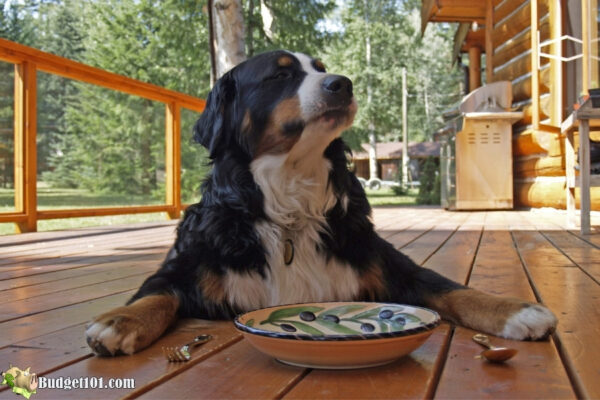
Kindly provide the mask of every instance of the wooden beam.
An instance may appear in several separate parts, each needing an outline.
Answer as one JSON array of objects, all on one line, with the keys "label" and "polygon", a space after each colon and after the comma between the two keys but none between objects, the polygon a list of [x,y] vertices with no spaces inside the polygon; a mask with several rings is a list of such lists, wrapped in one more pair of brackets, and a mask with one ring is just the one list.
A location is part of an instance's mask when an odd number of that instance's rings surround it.
[{"label": "wooden beam", "polygon": [[[493,31],[493,41],[494,49],[520,33],[527,28],[531,26],[531,3],[526,3],[518,9],[501,23],[496,26]],[[542,19],[548,12],[548,7],[545,2],[540,2],[537,16]],[[532,30],[532,32],[536,32],[537,30]],[[537,22],[539,26],[539,18]]]},{"label": "wooden beam", "polygon": [[504,1],[496,7],[495,6],[494,12],[495,24],[501,23],[503,19],[512,13],[521,6],[525,2],[529,0],[512,0],[510,1]]},{"label": "wooden beam", "polygon": [[466,38],[469,32],[471,27],[471,23],[460,23],[455,33],[453,47],[453,54],[452,59],[454,63],[460,53]]},{"label": "wooden beam", "polygon": [[37,228],[36,214],[37,210],[37,156],[36,135],[37,123],[36,96],[37,98],[36,65],[30,62],[15,64],[14,102],[14,152],[15,194],[15,208],[17,213],[23,213],[27,219],[16,222],[17,232],[35,232]]},{"label": "wooden beam", "polygon": [[493,72],[494,64],[493,57],[494,59],[493,32],[494,21],[493,16],[494,10],[492,0],[486,0],[485,27],[485,41],[486,63],[486,83],[490,83],[493,82]]},{"label": "wooden beam", "polygon": [[[563,97],[563,61],[552,59],[550,61],[548,86],[552,92],[553,103],[550,116],[550,124],[556,127],[560,127],[564,118]],[[562,18],[561,0],[548,0],[549,16],[551,35],[551,39],[559,39],[563,34],[562,30],[563,16]],[[558,42],[549,46],[550,53],[557,57],[562,57],[563,42]],[[541,71],[540,76],[543,82],[544,75]],[[542,93],[542,87],[539,92]]]},{"label": "wooden beam", "polygon": [[421,12],[421,34],[423,35],[425,31],[428,22],[433,11],[434,4],[435,4],[434,0],[424,0],[422,1]]},{"label": "wooden beam", "polygon": [[91,217],[116,215],[135,214],[144,213],[165,212],[170,213],[175,211],[174,206],[162,205],[156,205],[152,206],[141,206],[119,207],[94,208],[86,209],[68,209],[46,210],[41,210],[37,213],[39,221],[40,220],[67,218]]},{"label": "wooden beam", "polygon": [[474,46],[469,49],[469,92],[470,92],[481,86],[481,48]]},{"label": "wooden beam", "polygon": [[168,213],[170,219],[179,219],[181,212],[181,139],[180,116],[180,107],[175,103],[166,104],[166,130],[165,145],[166,157],[165,161],[166,169],[166,204],[175,208],[174,210]]},{"label": "wooden beam", "polygon": [[531,76],[532,98],[532,125],[535,130],[539,129],[540,119],[539,77],[538,74],[539,69],[538,54],[538,0],[530,0],[530,12],[531,46],[531,52],[530,56],[531,64]]},{"label": "wooden beam", "polygon": [[[532,63],[532,57],[529,55],[525,55],[518,58],[503,65],[501,69],[495,71],[494,76],[494,80],[514,80],[531,72],[533,74],[534,69]],[[548,64],[550,60],[546,58],[542,58],[540,67]],[[537,68],[538,73],[540,68]],[[537,63],[537,57],[536,59],[536,65]],[[538,83],[539,85],[539,78]]]},{"label": "wooden beam", "polygon": [[582,63],[582,94],[588,94],[590,86],[591,63],[590,56],[590,46],[591,48],[590,39],[590,15],[589,2],[586,0],[581,0],[582,15],[582,19],[581,23],[582,27],[582,38],[583,42],[582,51],[583,56]]},{"label": "wooden beam", "polygon": [[0,223],[7,223],[26,222],[27,220],[27,216],[23,214],[19,213],[0,213]]},{"label": "wooden beam", "polygon": [[6,60],[12,62],[27,60],[35,64],[38,70],[81,81],[145,98],[166,103],[176,101],[182,106],[191,110],[202,112],[205,106],[205,101],[201,99],[154,85],[136,80],[77,62],[9,41],[4,39],[0,39],[0,60]]},{"label": "wooden beam", "polygon": [[[531,49],[531,29],[526,29],[519,34],[509,39],[500,46],[495,49],[494,60],[496,68],[504,64],[523,53]],[[547,18],[543,18],[539,25],[540,39],[542,42],[550,38],[550,25]]]}]

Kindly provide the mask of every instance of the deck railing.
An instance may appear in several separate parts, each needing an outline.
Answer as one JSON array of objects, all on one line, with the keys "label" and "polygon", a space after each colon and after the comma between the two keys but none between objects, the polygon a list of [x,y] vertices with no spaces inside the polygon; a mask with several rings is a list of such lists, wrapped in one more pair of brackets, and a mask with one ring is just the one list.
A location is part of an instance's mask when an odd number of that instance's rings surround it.
[{"label": "deck railing", "polygon": [[[181,145],[180,134],[181,118],[180,114],[181,108],[202,112],[205,106],[205,101],[201,99],[122,76],[6,40],[0,38],[0,60],[14,64],[15,71],[14,100],[14,130],[15,212],[0,213],[0,223],[12,222],[16,224],[18,232],[31,232],[37,230],[37,221],[48,219],[160,212],[166,212],[170,218],[179,218],[182,209],[181,194]],[[160,102],[165,105],[165,156],[166,192],[165,203],[159,205],[49,210],[37,210],[37,147],[36,143],[37,125],[36,119],[37,99],[37,71],[41,71]]]}]

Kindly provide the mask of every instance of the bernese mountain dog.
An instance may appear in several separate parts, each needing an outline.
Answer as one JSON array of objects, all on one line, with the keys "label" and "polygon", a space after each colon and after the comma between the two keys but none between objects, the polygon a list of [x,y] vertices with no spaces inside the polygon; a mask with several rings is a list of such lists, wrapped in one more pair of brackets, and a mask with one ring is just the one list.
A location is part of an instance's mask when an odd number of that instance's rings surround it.
[{"label": "bernese mountain dog", "polygon": [[374,301],[402,303],[432,308],[447,320],[473,329],[508,338],[524,340],[544,338],[555,329],[558,320],[546,307],[514,299],[493,296],[464,286],[418,265],[377,235],[371,219],[371,209],[360,183],[348,167],[348,148],[340,137],[342,131],[352,124],[357,108],[351,80],[344,76],[327,73],[322,62],[306,55],[284,51],[274,51],[255,56],[227,72],[215,85],[208,97],[206,108],[194,127],[194,139],[208,149],[212,168],[201,188],[202,201],[189,207],[178,227],[176,240],[159,270],[147,279],[127,304],[96,317],[86,328],[88,345],[99,355],[132,354],[150,345],[178,318],[229,319],[242,312],[273,305],[323,301]]}]

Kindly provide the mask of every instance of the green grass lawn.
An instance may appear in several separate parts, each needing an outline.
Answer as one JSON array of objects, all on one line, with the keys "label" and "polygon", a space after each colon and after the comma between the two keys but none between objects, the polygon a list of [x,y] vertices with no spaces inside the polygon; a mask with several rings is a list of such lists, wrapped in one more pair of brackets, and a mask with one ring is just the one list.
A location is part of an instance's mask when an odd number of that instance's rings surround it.
[{"label": "green grass lawn", "polygon": [[[115,194],[98,194],[80,189],[58,189],[43,187],[38,189],[38,209],[61,209],[124,206],[161,204],[161,200],[155,199],[150,197]],[[167,218],[165,213],[151,213],[149,214],[139,214],[96,217],[74,218],[38,221],[38,231],[56,230],[105,225],[114,225],[145,222],[163,221]],[[398,196],[389,188],[384,188],[377,191],[366,189],[368,199],[372,206],[387,206],[416,205],[417,190],[410,189],[408,195]],[[6,189],[0,189],[0,212],[10,212],[14,210],[14,191]],[[10,223],[0,224],[0,235],[15,234],[14,224]]]}]

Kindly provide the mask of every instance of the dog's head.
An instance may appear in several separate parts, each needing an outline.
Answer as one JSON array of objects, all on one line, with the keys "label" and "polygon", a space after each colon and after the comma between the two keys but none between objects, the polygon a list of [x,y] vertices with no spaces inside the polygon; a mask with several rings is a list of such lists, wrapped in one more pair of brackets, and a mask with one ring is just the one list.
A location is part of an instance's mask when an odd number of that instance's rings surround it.
[{"label": "dog's head", "polygon": [[206,108],[194,128],[194,139],[210,150],[210,156],[213,160],[226,153],[234,151],[252,160],[267,154],[288,154],[292,157],[300,157],[308,152],[322,154],[325,149],[343,130],[351,125],[357,109],[352,90],[352,83],[347,77],[327,73],[322,62],[306,55],[284,51],[273,51],[256,56],[235,67],[218,80],[208,97]]}]

